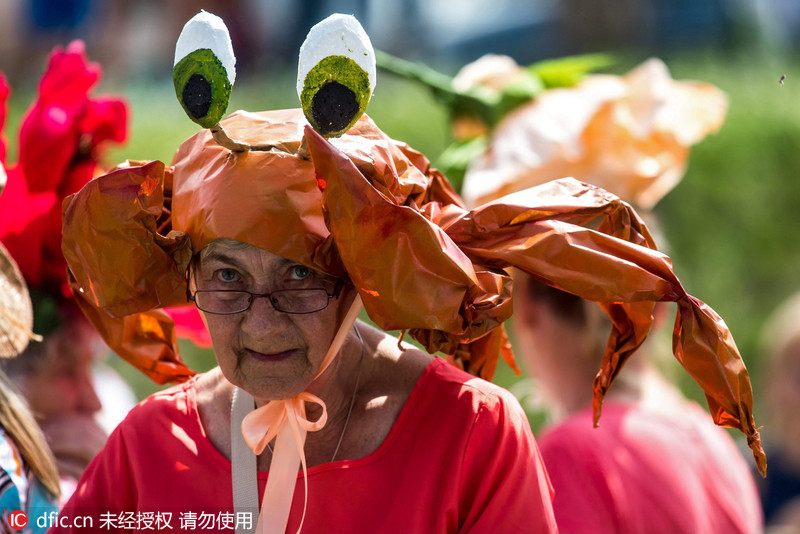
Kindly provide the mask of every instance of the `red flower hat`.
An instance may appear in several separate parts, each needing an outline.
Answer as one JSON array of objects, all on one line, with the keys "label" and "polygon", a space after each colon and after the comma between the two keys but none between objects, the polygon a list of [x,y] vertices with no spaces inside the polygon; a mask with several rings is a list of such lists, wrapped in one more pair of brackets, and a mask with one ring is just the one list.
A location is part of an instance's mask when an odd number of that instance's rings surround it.
[{"label": "red flower hat", "polygon": [[[47,295],[60,302],[71,297],[66,274],[66,263],[61,252],[61,202],[64,197],[77,191],[90,180],[104,171],[98,163],[109,142],[121,143],[126,140],[128,116],[126,102],[118,97],[91,98],[90,93],[101,77],[101,66],[86,59],[84,43],[75,40],[64,49],[57,47],[51,54],[47,69],[40,82],[38,96],[22,119],[19,138],[19,162],[6,166],[8,177],[7,185],[0,199],[0,239],[17,263],[27,283],[35,293]],[[9,89],[4,79],[0,79],[0,130],[4,126]],[[5,164],[6,142],[4,138],[0,142],[0,156]]]},{"label": "red flower hat", "polygon": [[[61,249],[61,205],[64,198],[78,191],[89,181],[107,171],[101,164],[101,158],[110,143],[125,143],[127,136],[128,114],[126,101],[119,97],[93,97],[89,94],[101,79],[102,69],[98,63],[87,61],[84,42],[74,41],[64,49],[57,47],[51,54],[47,69],[40,82],[38,96],[22,120],[19,138],[19,162],[6,167],[9,181],[0,199],[0,239],[17,263],[36,301],[48,297],[60,305],[70,301],[72,296],[67,280],[67,267]],[[177,335],[187,338],[200,346],[211,346],[210,339],[196,310],[188,308],[184,310],[169,310],[175,321]],[[4,127],[10,90],[4,78],[0,72],[0,133]],[[49,330],[60,322],[59,317],[45,317],[35,326],[37,330]],[[6,163],[6,138],[0,134],[0,162]],[[56,312],[57,306],[39,306],[34,310],[38,320],[43,311]]]}]

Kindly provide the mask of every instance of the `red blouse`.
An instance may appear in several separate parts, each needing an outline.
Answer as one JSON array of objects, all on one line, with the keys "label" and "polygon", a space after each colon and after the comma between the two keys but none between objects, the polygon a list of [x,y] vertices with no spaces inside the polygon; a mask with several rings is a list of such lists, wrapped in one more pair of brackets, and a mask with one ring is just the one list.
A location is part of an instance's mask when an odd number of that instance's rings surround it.
[{"label": "red blouse", "polygon": [[[552,490],[527,419],[515,398],[503,389],[465,373],[436,358],[423,372],[382,445],[364,458],[316,465],[308,469],[308,508],[303,527],[303,533],[331,532],[360,533],[557,532],[551,504]],[[196,407],[196,379],[153,395],[137,406],[112,434],[104,450],[90,464],[52,532],[67,532],[77,516],[92,516],[94,529],[82,528],[78,532],[106,532],[130,527],[165,532],[205,530],[232,531],[234,521],[250,518],[233,516],[231,464],[207,439]],[[302,511],[304,485],[301,473],[296,488],[287,532],[296,532]],[[259,472],[259,503],[269,473]]]}]

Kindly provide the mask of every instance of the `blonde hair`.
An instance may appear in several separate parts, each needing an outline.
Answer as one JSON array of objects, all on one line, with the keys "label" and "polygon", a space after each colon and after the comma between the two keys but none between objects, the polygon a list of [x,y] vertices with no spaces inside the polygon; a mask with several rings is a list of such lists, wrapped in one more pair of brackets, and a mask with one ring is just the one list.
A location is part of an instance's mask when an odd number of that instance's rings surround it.
[{"label": "blonde hair", "polygon": [[4,373],[0,371],[0,425],[18,448],[24,461],[48,492],[56,497],[60,497],[60,484],[57,470],[53,456],[41,431],[20,395],[16,391]]}]

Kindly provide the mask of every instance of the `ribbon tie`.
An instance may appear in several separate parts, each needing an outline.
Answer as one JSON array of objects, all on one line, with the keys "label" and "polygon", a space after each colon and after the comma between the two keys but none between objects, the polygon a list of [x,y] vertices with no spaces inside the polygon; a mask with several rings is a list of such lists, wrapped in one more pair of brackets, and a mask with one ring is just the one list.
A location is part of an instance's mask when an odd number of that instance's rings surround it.
[{"label": "ribbon tie", "polygon": [[[304,483],[304,499],[303,512],[297,532],[301,530],[306,512],[308,492],[307,469],[304,447],[307,432],[321,430],[327,422],[327,410],[324,401],[315,395],[305,391],[289,399],[273,400],[249,413],[242,422],[242,433],[246,443],[256,455],[260,454],[272,439],[276,439],[256,530],[260,534],[285,534],[286,527],[297,478],[297,467],[302,467]],[[337,354],[353,325],[362,307],[361,296],[356,295],[325,356],[314,380],[324,373]],[[318,404],[323,410],[316,422],[306,418],[305,402]]]},{"label": "ribbon tie", "polygon": [[[296,436],[301,432],[316,431],[323,428],[327,421],[327,411],[325,403],[317,396],[307,392],[304,392],[296,396],[288,399],[270,401],[265,405],[250,412],[245,418],[242,425],[242,432],[246,442],[256,455],[261,454],[269,442],[276,437],[279,431],[288,423]],[[317,421],[311,421],[305,417],[305,402],[310,402],[320,405],[323,411]]]}]

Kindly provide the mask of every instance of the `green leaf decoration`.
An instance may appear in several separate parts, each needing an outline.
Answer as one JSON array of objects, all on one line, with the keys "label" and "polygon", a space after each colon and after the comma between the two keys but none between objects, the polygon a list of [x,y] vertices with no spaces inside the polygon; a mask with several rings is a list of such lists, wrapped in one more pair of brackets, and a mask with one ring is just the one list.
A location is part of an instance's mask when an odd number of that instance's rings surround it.
[{"label": "green leaf decoration", "polygon": [[608,54],[585,54],[541,61],[528,66],[527,71],[540,79],[545,88],[570,87],[575,85],[588,73],[607,68],[616,62],[615,58]]},{"label": "green leaf decoration", "polygon": [[460,191],[467,170],[471,162],[484,153],[488,146],[489,142],[486,135],[480,135],[471,139],[463,140],[457,140],[448,145],[439,156],[437,162],[437,168],[445,175],[456,190]]},{"label": "green leaf decoration", "polygon": [[477,86],[465,92],[456,91],[452,86],[452,78],[437,71],[423,64],[411,62],[391,55],[377,49],[376,54],[377,66],[382,69],[405,78],[417,81],[428,87],[436,99],[449,109],[454,116],[468,115],[478,117],[486,123],[491,123],[494,115],[494,107],[498,102],[498,96],[495,92],[487,90],[483,87]]},{"label": "green leaf decoration", "polygon": [[543,61],[526,67],[521,76],[498,92],[487,88],[479,84],[466,91],[455,90],[452,85],[452,78],[422,64],[410,62],[381,51],[376,51],[377,66],[382,69],[406,78],[417,81],[428,87],[436,98],[449,110],[454,118],[467,116],[480,118],[491,129],[510,112],[521,105],[535,98],[543,91],[550,88],[574,86],[589,72],[610,66],[614,61],[612,56],[604,54],[590,54]]}]

